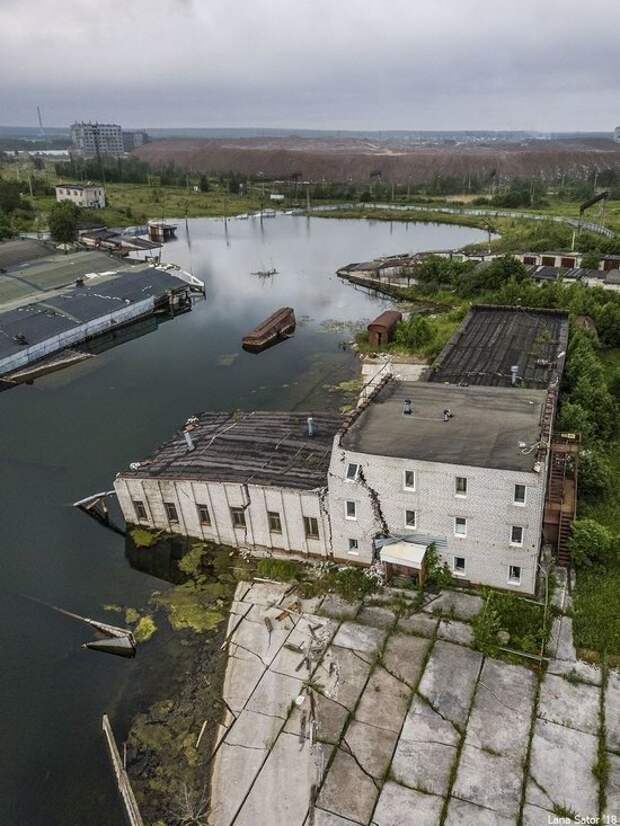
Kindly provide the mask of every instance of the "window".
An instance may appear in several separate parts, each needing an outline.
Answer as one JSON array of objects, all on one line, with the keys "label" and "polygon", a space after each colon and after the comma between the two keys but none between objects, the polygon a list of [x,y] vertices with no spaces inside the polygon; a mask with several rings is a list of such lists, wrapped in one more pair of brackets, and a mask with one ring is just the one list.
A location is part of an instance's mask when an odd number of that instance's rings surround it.
[{"label": "window", "polygon": [[453,559],[453,570],[456,575],[465,575],[465,558],[456,556]]},{"label": "window", "polygon": [[359,470],[359,465],[357,464],[350,463],[347,465],[346,476],[347,481],[354,481],[357,479]]},{"label": "window", "polygon": [[521,484],[515,484],[514,489],[514,503],[520,505],[525,505],[526,501],[526,486]]},{"label": "window", "polygon": [[511,531],[511,535],[510,544],[515,545],[523,545],[523,527],[519,526],[512,526]]},{"label": "window", "polygon": [[197,509],[199,520],[202,525],[211,526],[211,520],[209,511],[207,506],[203,504],[197,504]]},{"label": "window", "polygon": [[348,553],[352,555],[359,555],[359,543],[357,539],[351,538],[348,541]]},{"label": "window", "polygon": [[417,519],[416,518],[416,511],[407,509],[405,512],[405,527],[415,528]]},{"label": "window", "polygon": [[458,537],[466,537],[467,533],[467,519],[463,517],[455,517],[454,524],[454,535]]},{"label": "window", "polygon": [[143,502],[139,500],[134,500],[133,503],[134,509],[138,520],[145,520],[148,518],[145,506]]},{"label": "window", "polygon": [[179,519],[176,507],[174,503],[164,502],[164,506],[167,518],[170,523],[178,523]]},{"label": "window", "polygon": [[245,512],[244,508],[236,507],[231,507],[230,510],[232,522],[234,528],[246,528],[246,523]]},{"label": "window", "polygon": [[319,538],[318,519],[314,517],[303,516],[305,533],[306,538],[317,539]]},{"label": "window", "polygon": [[465,497],[467,494],[467,477],[459,477],[457,476],[455,480],[455,495],[458,496]]},{"label": "window", "polygon": [[403,485],[405,490],[409,490],[414,491],[416,479],[414,470],[404,470],[404,481]]},{"label": "window", "polygon": [[356,507],[356,502],[352,500],[347,500],[345,504],[345,515],[347,519],[355,520],[357,518]]},{"label": "window", "polygon": [[271,533],[281,534],[282,530],[280,514],[277,512],[268,512],[269,529]]},{"label": "window", "polygon": [[510,565],[508,573],[508,583],[515,584],[521,584],[521,566]]}]

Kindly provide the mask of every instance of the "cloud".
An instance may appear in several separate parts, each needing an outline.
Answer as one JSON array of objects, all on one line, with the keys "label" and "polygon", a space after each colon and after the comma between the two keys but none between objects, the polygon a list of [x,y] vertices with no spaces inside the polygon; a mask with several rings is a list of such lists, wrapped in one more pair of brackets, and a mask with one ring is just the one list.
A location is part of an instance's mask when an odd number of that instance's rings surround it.
[{"label": "cloud", "polygon": [[89,0],[2,0],[0,7],[0,75],[5,79],[0,96],[0,123],[32,123],[36,103],[42,105],[48,125],[63,125],[76,118],[112,119],[129,125],[194,126],[244,125],[328,128],[472,128],[611,129],[618,118],[617,32],[620,25],[620,7],[615,0],[593,0],[586,6],[576,0],[443,0],[442,4],[407,0],[241,0],[172,0],[93,3]]}]

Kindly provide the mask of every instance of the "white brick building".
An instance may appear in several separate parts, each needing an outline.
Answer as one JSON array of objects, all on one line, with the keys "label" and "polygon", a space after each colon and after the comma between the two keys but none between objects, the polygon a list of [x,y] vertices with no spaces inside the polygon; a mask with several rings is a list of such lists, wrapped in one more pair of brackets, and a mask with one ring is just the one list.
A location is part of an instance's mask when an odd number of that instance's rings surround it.
[{"label": "white brick building", "polygon": [[106,200],[105,189],[101,186],[94,184],[86,184],[68,183],[55,186],[56,202],[71,201],[79,207],[90,208],[105,208],[106,204]]},{"label": "white brick building", "polygon": [[103,155],[122,155],[124,150],[122,127],[117,124],[110,124],[94,122],[76,122],[71,125],[70,129],[73,146],[83,156]]}]

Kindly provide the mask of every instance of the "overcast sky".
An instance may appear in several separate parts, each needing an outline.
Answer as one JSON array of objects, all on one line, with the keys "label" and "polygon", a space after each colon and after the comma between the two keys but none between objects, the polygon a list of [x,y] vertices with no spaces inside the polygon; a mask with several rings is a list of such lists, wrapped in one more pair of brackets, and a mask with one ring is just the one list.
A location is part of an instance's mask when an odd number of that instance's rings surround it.
[{"label": "overcast sky", "polygon": [[110,120],[128,126],[204,127],[235,126],[364,129],[508,129],[608,131],[620,123],[620,79],[619,64],[620,2],[614,0],[323,0],[62,0],[0,0],[0,125],[35,125],[37,103],[48,126],[64,126],[76,119]]}]

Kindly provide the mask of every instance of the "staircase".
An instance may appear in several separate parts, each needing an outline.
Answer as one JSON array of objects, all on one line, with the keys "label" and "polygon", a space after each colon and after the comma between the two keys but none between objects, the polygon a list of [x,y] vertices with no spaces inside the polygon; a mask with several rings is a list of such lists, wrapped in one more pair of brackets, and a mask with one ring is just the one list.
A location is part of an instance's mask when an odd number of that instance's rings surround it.
[{"label": "staircase", "polygon": [[571,559],[568,544],[572,530],[572,519],[566,514],[561,512],[560,517],[558,531],[557,558],[558,565],[569,568]]},{"label": "staircase", "polygon": [[577,465],[580,441],[579,436],[571,434],[553,434],[550,446],[550,462],[546,496],[546,518],[549,531],[555,536],[555,553],[556,561],[559,566],[570,567],[571,561],[569,547],[572,525],[576,515],[577,487]]}]

